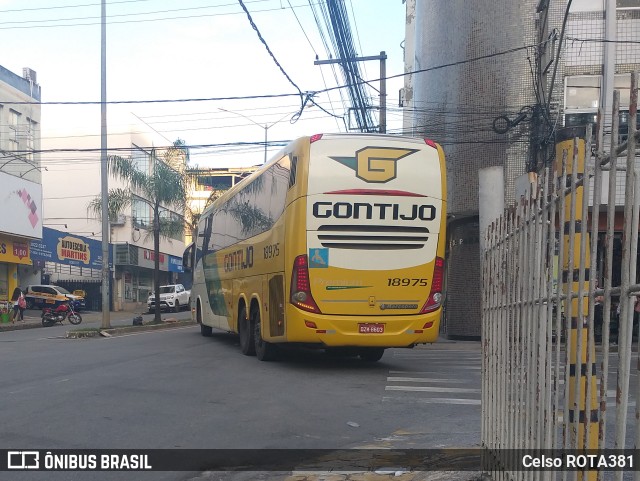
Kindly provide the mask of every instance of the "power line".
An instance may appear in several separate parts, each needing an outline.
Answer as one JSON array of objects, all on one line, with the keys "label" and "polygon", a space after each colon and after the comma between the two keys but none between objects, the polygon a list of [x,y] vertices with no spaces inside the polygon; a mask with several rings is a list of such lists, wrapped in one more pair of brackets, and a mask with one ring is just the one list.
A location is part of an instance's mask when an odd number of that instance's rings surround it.
[{"label": "power line", "polygon": [[[152,15],[162,13],[169,13],[216,8],[230,6],[234,6],[235,2],[234,3],[226,4],[210,6],[190,7],[184,8],[153,11],[134,13],[114,14],[108,15],[107,18],[130,17],[145,15]],[[0,25],[17,24],[36,23],[57,22],[64,21],[87,20],[97,19],[101,17],[93,16],[86,17],[72,17],[53,19],[32,20],[16,21],[8,21],[0,22]],[[268,1],[269,0],[253,0],[252,3]],[[37,25],[33,25],[33,27],[37,27]]]},{"label": "power line", "polygon": [[[60,6],[38,7],[31,8],[13,9],[4,9],[0,10],[0,14],[3,13],[15,12],[34,11],[61,9],[77,8],[81,7],[100,6],[100,3],[93,3],[89,4],[85,4],[69,5]],[[110,1],[109,4],[111,5],[116,4],[139,3],[153,0],[121,0],[119,1]]]},{"label": "power line", "polygon": [[[300,94],[288,93],[290,94],[273,94],[244,96],[201,98],[177,99],[124,100],[122,101],[112,101],[106,102],[112,104],[134,104],[196,102],[213,101],[248,100],[293,97]],[[386,79],[398,78],[407,75],[432,71],[492,58],[517,52],[538,46],[537,44],[532,44],[505,50],[472,58],[431,67],[412,71],[386,77]],[[72,102],[21,102],[1,101],[0,103],[20,105],[25,104],[54,105],[97,105],[101,103],[94,101]],[[314,96],[325,93],[346,88],[351,84],[347,84],[316,91],[308,95]],[[354,82],[361,85],[364,82]]]},{"label": "power line", "polygon": [[297,119],[302,112],[305,105],[303,93],[298,86],[290,77],[276,58],[265,40],[260,32],[251,15],[245,5],[243,0],[238,0],[238,1],[245,13],[253,29],[256,33],[260,41],[263,45],[277,66],[290,83],[299,91],[300,98],[302,105],[301,104],[300,114],[296,117],[293,118]]},{"label": "power line", "polygon": [[586,38],[566,37],[567,40],[582,42],[591,42],[604,43],[625,44],[640,44],[640,40],[612,40],[597,38]]},{"label": "power line", "polygon": [[[107,101],[106,104],[139,104],[162,103],[176,103],[199,102],[220,101],[243,100],[252,100],[270,98],[279,98],[297,96],[300,94],[291,93],[287,94],[272,94],[245,96],[217,97],[205,98],[162,99],[136,100]],[[1,100],[0,103],[4,104],[19,105],[101,105],[100,101],[50,101],[40,102],[18,101],[7,101]]]},{"label": "power line", "polygon": [[[109,25],[152,22],[158,21],[187,19],[207,17],[213,17],[235,15],[241,14],[243,12],[228,12],[226,13],[202,14],[197,15],[173,16],[160,18],[142,19],[132,20],[110,21]],[[46,28],[65,27],[88,26],[101,24],[99,20],[98,22],[77,23],[65,24],[12,26],[0,27],[0,30],[34,28]],[[281,8],[273,8],[269,9],[255,10],[255,13],[263,13],[281,11]],[[14,22],[4,22],[7,23],[30,23],[48,21],[63,21],[66,19],[51,19],[53,20]],[[141,13],[137,14],[123,14],[113,15],[110,17],[121,16],[127,16],[142,15],[146,13]],[[305,5],[294,5],[293,8],[300,8],[305,7]],[[255,2],[268,1],[266,0],[252,0]],[[98,18],[100,17],[86,17],[86,19]],[[199,8],[208,8],[206,7],[196,7]],[[218,7],[214,5],[212,8]],[[228,4],[223,6],[232,5]],[[74,20],[72,18],[68,20]]]}]

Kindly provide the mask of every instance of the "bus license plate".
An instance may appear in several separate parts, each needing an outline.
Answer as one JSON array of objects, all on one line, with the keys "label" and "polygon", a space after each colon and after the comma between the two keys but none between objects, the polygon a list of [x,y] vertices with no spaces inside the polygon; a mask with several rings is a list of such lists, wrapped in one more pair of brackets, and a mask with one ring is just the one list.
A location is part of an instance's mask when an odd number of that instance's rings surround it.
[{"label": "bus license plate", "polygon": [[372,333],[384,333],[384,324],[378,323],[360,323],[358,324],[359,328],[359,333],[363,333],[367,334]]}]

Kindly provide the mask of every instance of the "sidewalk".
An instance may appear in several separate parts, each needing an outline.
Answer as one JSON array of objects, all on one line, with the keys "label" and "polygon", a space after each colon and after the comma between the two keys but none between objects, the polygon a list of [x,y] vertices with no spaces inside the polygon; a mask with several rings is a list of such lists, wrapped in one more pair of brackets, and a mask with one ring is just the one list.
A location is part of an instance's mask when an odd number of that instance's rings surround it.
[{"label": "sidewalk", "polygon": [[[33,309],[24,311],[24,321],[17,320],[13,323],[0,323],[0,333],[7,331],[36,328],[42,328],[41,313],[41,309]],[[134,309],[110,312],[110,321],[111,327],[115,327],[128,326],[132,325],[133,318],[142,315],[145,322],[151,321],[154,314],[148,314],[145,308],[144,313],[139,307]],[[82,316],[82,323],[78,325],[73,325],[65,320],[62,324],[70,328],[91,327],[100,327],[102,320],[102,311],[83,311],[78,313]],[[176,319],[190,319],[191,315],[190,311],[181,311],[180,313],[162,312],[161,315],[162,320],[171,318]]]}]

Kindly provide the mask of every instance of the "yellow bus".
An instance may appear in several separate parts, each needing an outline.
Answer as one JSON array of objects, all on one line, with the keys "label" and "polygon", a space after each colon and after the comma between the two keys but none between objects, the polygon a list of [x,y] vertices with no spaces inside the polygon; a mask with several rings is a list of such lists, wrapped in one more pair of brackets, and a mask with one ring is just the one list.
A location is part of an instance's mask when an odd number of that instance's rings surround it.
[{"label": "yellow bus", "polygon": [[437,341],[443,295],[446,212],[445,158],[441,146],[429,140],[378,134],[320,134],[295,140],[262,167],[221,196],[202,213],[194,243],[185,250],[184,263],[192,272],[191,308],[204,336],[211,336],[214,328],[239,334],[241,352],[266,361],[276,358],[279,344],[295,344],[325,348],[346,348],[368,361],[379,361],[387,347],[407,347]]}]

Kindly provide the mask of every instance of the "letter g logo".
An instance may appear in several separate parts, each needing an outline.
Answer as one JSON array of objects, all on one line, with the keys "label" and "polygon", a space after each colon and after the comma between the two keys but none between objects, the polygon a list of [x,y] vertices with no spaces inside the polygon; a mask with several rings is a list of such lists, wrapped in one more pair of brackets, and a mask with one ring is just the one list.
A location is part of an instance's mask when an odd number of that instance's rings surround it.
[{"label": "letter g logo", "polygon": [[366,147],[357,151],[355,157],[330,157],[334,160],[356,171],[356,176],[368,183],[385,183],[393,179],[397,176],[396,164],[398,160],[414,153],[418,149],[409,149],[382,147]]}]

